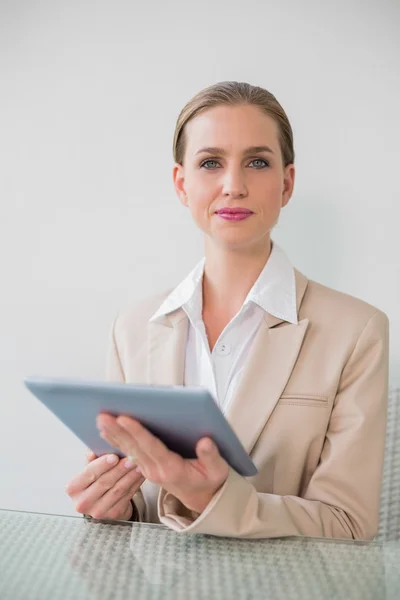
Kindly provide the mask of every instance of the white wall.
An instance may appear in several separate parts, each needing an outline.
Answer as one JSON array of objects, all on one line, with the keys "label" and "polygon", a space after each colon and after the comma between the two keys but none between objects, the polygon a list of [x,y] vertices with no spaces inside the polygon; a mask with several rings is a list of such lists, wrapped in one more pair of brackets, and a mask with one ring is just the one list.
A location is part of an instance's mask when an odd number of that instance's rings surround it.
[{"label": "white wall", "polygon": [[83,446],[22,387],[23,375],[34,374],[103,378],[109,325],[119,308],[179,281],[202,254],[202,240],[175,196],[171,179],[173,131],[177,114],[188,99],[201,88],[221,80],[242,80],[271,89],[285,107],[294,127],[297,156],[297,189],[275,232],[275,238],[285,249],[295,265],[312,279],[363,298],[387,312],[391,320],[391,385],[399,384],[400,370],[399,117],[400,4],[395,0],[315,2],[222,1],[92,2],[0,1],[0,383],[0,507],[75,514],[68,497],[64,493],[64,483],[84,465]]}]

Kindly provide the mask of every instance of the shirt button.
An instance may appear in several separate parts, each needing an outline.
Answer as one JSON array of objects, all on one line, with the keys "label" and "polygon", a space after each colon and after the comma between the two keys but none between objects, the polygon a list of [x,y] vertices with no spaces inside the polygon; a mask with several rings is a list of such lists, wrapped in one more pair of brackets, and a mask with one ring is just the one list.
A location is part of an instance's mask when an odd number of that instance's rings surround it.
[{"label": "shirt button", "polygon": [[227,343],[225,343],[221,342],[217,344],[216,349],[216,354],[219,356],[226,356],[230,354],[231,352],[231,346]]}]

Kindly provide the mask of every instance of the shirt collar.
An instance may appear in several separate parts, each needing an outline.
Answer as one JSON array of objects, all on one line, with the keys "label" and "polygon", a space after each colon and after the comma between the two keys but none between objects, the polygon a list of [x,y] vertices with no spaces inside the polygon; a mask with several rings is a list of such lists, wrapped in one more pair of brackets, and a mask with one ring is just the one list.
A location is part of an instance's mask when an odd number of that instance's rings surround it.
[{"label": "shirt collar", "polygon": [[[296,286],[294,269],[286,254],[276,243],[272,241],[272,247],[270,255],[261,273],[246,298],[243,307],[252,302],[262,308],[265,312],[294,324],[298,323],[296,303]],[[204,271],[205,259],[204,257],[190,273],[173,291],[165,300],[149,321],[154,321],[174,311],[179,308],[183,308],[192,322],[201,318],[202,304],[202,280]]]}]

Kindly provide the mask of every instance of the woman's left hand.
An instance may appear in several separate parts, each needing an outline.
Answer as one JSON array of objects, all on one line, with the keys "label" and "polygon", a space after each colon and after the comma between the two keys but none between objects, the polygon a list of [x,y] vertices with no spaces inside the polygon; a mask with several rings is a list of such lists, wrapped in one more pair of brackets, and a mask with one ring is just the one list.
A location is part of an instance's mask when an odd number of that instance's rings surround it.
[{"label": "woman's left hand", "polygon": [[228,476],[229,466],[219,453],[217,447],[210,438],[203,438],[199,440],[196,446],[197,459],[184,459],[178,454],[169,450],[158,438],[153,435],[136,420],[127,416],[114,417],[108,414],[102,413],[97,418],[97,426],[103,439],[135,461],[143,476],[150,481],[159,485],[177,498],[189,509],[199,513],[203,511],[217,491],[222,487]]}]

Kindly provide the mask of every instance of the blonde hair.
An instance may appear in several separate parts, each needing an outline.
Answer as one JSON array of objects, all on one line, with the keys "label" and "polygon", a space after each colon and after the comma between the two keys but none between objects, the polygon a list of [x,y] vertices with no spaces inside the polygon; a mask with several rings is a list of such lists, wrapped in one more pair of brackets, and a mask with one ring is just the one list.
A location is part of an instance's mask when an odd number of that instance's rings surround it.
[{"label": "blonde hair", "polygon": [[292,128],[286,113],[273,94],[263,88],[254,86],[244,82],[226,81],[210,86],[200,91],[186,104],[179,114],[176,125],[173,142],[173,154],[175,162],[183,164],[186,145],[185,128],[186,124],[199,114],[213,107],[224,105],[234,106],[246,104],[260,107],[264,113],[271,117],[277,123],[279,134],[279,140],[284,166],[294,163],[295,153],[294,153]]}]

